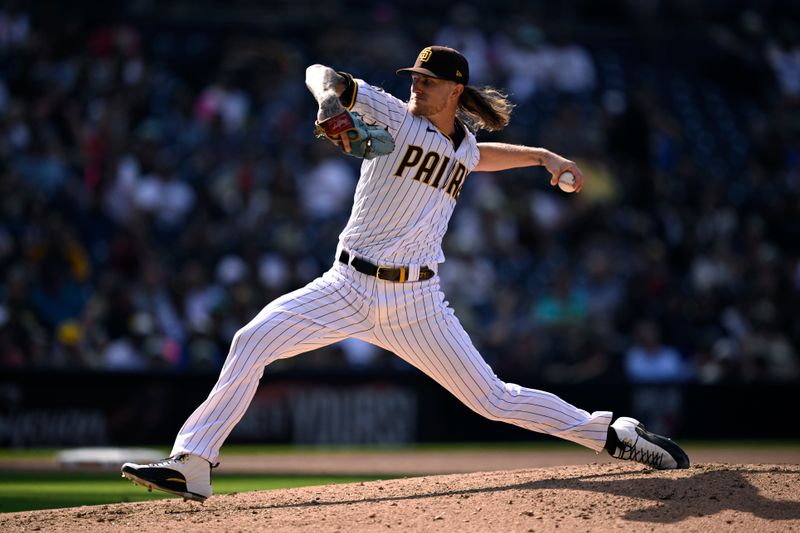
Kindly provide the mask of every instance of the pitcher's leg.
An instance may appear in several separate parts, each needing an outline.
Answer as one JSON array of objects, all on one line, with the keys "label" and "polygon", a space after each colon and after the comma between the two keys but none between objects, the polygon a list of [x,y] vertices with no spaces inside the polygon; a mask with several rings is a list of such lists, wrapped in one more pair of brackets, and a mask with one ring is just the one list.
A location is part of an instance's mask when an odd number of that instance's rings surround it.
[{"label": "pitcher's leg", "polygon": [[339,341],[367,327],[363,324],[367,317],[367,305],[360,308],[350,286],[338,277],[329,273],[305,287],[282,297],[267,306],[249,323],[236,333],[219,378],[208,397],[185,422],[176,439],[171,455],[186,453],[200,456],[213,463],[217,459],[220,447],[246,411],[256,391],[265,366],[275,360],[292,356]]},{"label": "pitcher's leg", "polygon": [[400,287],[386,284],[386,305],[381,307],[380,332],[381,342],[398,355],[430,376],[471,409],[489,419],[507,422],[534,431],[572,441],[600,452],[605,444],[613,413],[607,411],[589,412],[578,408],[548,392],[527,388],[500,380],[474,347],[468,335],[447,305],[441,292],[432,289],[424,284],[416,284],[412,287]]}]

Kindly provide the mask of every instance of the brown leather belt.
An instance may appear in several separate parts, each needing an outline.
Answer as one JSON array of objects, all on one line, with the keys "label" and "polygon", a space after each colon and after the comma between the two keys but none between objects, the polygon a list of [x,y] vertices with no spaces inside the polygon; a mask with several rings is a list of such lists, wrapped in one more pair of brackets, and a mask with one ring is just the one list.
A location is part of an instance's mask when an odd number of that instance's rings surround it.
[{"label": "brown leather belt", "polygon": [[[355,270],[363,274],[387,281],[398,282],[402,283],[408,281],[409,267],[384,267],[375,265],[367,261],[354,256],[351,262],[350,255],[347,251],[342,250],[338,260],[343,263],[351,265]],[[436,273],[425,265],[420,268],[419,280],[422,281],[432,278]]]}]

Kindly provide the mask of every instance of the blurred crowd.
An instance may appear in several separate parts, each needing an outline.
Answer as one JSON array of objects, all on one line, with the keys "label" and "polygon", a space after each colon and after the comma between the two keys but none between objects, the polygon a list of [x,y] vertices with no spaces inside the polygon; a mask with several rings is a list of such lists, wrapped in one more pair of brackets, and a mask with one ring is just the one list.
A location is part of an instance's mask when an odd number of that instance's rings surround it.
[{"label": "blurred crowd", "polygon": [[[359,4],[348,19],[338,15],[345,1],[302,19],[286,2],[271,8],[233,0],[220,21],[215,16],[216,3],[201,2],[182,19],[147,11],[70,9],[53,2],[2,2],[0,9],[0,368],[217,372],[234,333],[271,300],[310,281],[332,265],[338,234],[348,219],[359,163],[312,136],[315,104],[302,82],[306,65],[317,62],[348,71],[405,99],[409,88],[393,71],[412,62],[421,46],[434,43],[457,47],[469,57],[473,83],[505,88],[517,106],[507,131],[478,138],[544,146],[577,161],[588,178],[582,194],[571,196],[550,187],[543,169],[470,174],[445,241],[446,263],[439,268],[445,293],[479,350],[504,380],[523,374],[566,383],[627,379],[636,382],[796,381],[800,373],[800,20],[791,3],[766,2],[759,7],[722,9],[715,3],[616,2],[618,18],[593,10],[551,13],[542,7],[508,13],[502,1],[491,11],[460,3],[438,20],[385,3]],[[359,342],[347,342],[276,364],[276,368],[406,369],[398,359]]]}]

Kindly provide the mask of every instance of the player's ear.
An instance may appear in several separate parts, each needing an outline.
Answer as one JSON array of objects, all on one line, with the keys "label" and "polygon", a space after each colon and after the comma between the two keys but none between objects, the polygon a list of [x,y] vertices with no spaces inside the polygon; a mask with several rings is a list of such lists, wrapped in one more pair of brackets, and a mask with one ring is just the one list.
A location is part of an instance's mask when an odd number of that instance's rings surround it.
[{"label": "player's ear", "polygon": [[464,85],[459,83],[455,83],[452,93],[453,96],[460,97],[464,90]]}]

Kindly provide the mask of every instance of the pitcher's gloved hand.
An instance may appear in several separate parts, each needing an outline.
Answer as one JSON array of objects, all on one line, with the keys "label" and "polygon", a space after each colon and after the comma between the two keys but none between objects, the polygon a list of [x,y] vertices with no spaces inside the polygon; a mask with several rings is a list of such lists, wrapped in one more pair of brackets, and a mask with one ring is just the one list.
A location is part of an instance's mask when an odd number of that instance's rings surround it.
[{"label": "pitcher's gloved hand", "polygon": [[[325,137],[338,146],[349,155],[360,158],[370,159],[391,153],[394,149],[395,143],[387,128],[377,125],[366,124],[357,113],[345,110],[340,113],[324,120],[315,122],[315,136],[320,137]],[[342,136],[346,136],[347,142],[342,142]]]}]

